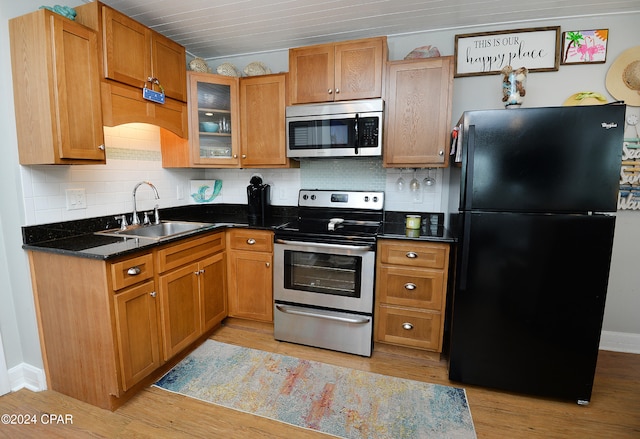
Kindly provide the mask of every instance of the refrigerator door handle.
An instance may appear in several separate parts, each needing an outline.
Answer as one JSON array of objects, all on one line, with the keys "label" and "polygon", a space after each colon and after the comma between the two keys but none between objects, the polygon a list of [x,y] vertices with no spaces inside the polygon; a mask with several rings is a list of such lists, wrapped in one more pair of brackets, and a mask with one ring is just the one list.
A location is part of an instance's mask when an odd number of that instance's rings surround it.
[{"label": "refrigerator door handle", "polygon": [[466,155],[466,160],[464,172],[464,199],[462,208],[467,211],[471,209],[472,203],[473,187],[472,183],[474,178],[474,164],[475,142],[475,125],[469,125],[467,134],[466,147],[467,148]]},{"label": "refrigerator door handle", "polygon": [[461,260],[459,284],[459,290],[462,291],[466,290],[467,281],[468,275],[469,261],[470,245],[470,231],[471,227],[470,222],[470,214],[466,213],[464,217],[463,232],[463,236],[461,254]]}]

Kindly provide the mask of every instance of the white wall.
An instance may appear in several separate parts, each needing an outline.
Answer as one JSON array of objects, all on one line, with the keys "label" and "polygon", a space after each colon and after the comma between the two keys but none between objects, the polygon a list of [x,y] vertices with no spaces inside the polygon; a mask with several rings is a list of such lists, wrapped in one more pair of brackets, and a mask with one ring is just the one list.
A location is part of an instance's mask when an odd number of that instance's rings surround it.
[{"label": "white wall", "polygon": [[[163,170],[153,152],[159,151],[157,129],[141,126],[106,129],[108,150],[151,151],[150,159],[129,160],[121,158],[110,160],[106,166],[46,166],[22,167],[18,165],[7,23],[8,19],[37,9],[43,3],[33,0],[14,1],[0,0],[0,97],[0,130],[4,137],[3,159],[0,163],[0,206],[0,328],[8,369],[27,364],[42,369],[42,364],[27,259],[21,248],[20,226],[24,225],[119,213],[131,210],[130,191],[137,180],[150,179],[161,192],[161,207],[185,204],[178,196],[178,187],[186,185],[190,178],[221,178],[226,182],[220,202],[244,202],[244,188],[254,170]],[[561,20],[503,25],[500,29],[556,25],[561,25],[564,30],[610,28],[609,54],[606,64],[583,66],[562,66],[558,72],[529,74],[526,106],[546,106],[559,105],[570,95],[578,91],[591,90],[606,94],[604,79],[608,67],[618,54],[638,41],[637,25],[640,13],[569,20]],[[640,259],[639,247],[633,243],[640,242],[640,212],[621,212],[619,216],[605,320],[605,332],[631,334],[632,345],[640,335],[640,321],[633,313],[640,308],[637,277],[632,264]],[[465,110],[501,107],[500,79],[496,75],[470,78],[456,78],[454,84],[453,122]],[[428,44],[436,45],[444,55],[453,54],[454,34],[491,30],[495,28],[470,28],[457,31],[453,30],[389,37],[390,59],[400,59],[413,48]],[[275,204],[296,205],[295,195],[300,186],[300,170],[264,171],[267,181],[288,189],[273,200]],[[244,58],[228,58],[240,68],[255,60],[264,61],[274,71],[288,71],[286,50]],[[86,186],[88,207],[80,211],[67,211],[64,205],[64,189],[80,185]],[[448,210],[449,196],[456,197],[455,182],[449,194],[450,184],[444,184],[425,210]],[[393,191],[397,170],[388,171],[386,191]],[[150,193],[141,192],[141,209],[152,207]],[[450,170],[439,174],[440,181],[448,182]],[[80,1],[58,1],[71,7],[79,5]],[[410,209],[411,205],[394,196],[400,206]],[[213,68],[224,60],[208,60]]]}]

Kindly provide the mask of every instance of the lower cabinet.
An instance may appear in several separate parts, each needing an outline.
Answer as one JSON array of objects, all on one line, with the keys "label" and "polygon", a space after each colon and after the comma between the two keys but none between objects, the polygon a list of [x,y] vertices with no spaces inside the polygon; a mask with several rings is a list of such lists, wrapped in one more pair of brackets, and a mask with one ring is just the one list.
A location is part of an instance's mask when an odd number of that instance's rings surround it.
[{"label": "lower cabinet", "polygon": [[157,296],[153,280],[140,284],[115,295],[115,316],[117,339],[117,349],[119,357],[123,391],[125,391],[157,369],[161,365],[160,356],[160,339],[158,329],[158,317]]},{"label": "lower cabinet", "polygon": [[265,230],[243,229],[229,229],[227,233],[229,264],[228,262],[229,283],[228,287],[229,307],[229,316],[268,322],[273,322],[273,232]]},{"label": "lower cabinet", "polygon": [[375,320],[375,341],[390,344],[442,353],[444,319],[449,261],[449,244],[403,240],[382,239],[378,241]]},{"label": "lower cabinet", "polygon": [[226,314],[225,240],[224,233],[218,233],[160,249],[157,253],[158,277],[158,292],[161,303],[161,322],[164,345],[164,361],[168,360],[195,341],[206,331],[222,321]]},{"label": "lower cabinet", "polygon": [[170,367],[175,355],[186,348],[227,317],[225,235],[224,231],[186,239],[131,256],[106,261],[46,252],[29,251],[37,317],[48,388],[99,407],[114,410],[127,400],[165,368]]}]

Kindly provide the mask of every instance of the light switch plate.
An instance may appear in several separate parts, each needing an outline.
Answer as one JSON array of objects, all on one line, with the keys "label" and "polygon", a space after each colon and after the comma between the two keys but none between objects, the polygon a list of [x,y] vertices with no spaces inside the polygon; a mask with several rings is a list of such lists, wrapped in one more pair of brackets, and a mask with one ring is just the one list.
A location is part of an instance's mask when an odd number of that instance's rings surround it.
[{"label": "light switch plate", "polygon": [[66,206],[67,210],[86,209],[86,192],[84,188],[80,188],[78,189],[66,189]]}]

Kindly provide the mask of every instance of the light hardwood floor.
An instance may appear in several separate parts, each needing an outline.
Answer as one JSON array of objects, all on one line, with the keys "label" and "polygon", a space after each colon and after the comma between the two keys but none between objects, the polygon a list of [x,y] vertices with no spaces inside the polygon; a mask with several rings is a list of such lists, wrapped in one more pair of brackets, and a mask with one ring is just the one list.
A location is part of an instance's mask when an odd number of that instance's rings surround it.
[{"label": "light hardwood floor", "polygon": [[[227,409],[151,387],[144,390],[115,412],[99,409],[52,391],[34,392],[23,390],[0,397],[0,414],[18,414],[36,416],[37,425],[0,425],[0,438],[193,438],[320,438],[329,436]],[[478,438],[640,438],[640,355],[601,351],[591,404],[585,407],[569,402],[517,395],[469,386],[466,391]],[[274,341],[270,325],[254,324],[237,320],[229,320],[210,337],[220,341],[373,372],[441,384],[452,385],[447,378],[446,362],[405,357],[395,353],[375,351],[371,359]],[[72,415],[72,424],[44,425],[41,421],[43,414]]]}]

